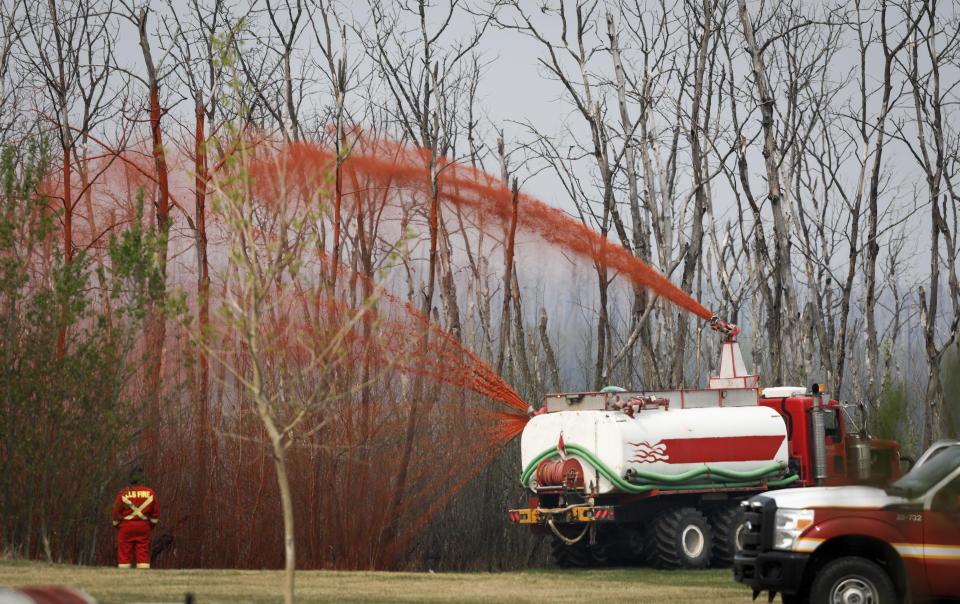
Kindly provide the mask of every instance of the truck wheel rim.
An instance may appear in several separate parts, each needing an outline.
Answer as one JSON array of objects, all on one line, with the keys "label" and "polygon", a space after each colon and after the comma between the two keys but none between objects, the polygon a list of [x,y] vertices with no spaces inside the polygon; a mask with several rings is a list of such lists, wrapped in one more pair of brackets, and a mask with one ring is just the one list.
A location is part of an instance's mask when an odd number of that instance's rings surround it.
[{"label": "truck wheel rim", "polygon": [[703,551],[705,544],[705,539],[703,533],[700,528],[694,525],[689,525],[684,528],[681,537],[682,545],[685,555],[689,558],[696,558],[700,556]]},{"label": "truck wheel rim", "polygon": [[879,596],[874,586],[868,581],[860,577],[847,577],[836,583],[831,593],[830,604],[877,604],[879,601]]}]

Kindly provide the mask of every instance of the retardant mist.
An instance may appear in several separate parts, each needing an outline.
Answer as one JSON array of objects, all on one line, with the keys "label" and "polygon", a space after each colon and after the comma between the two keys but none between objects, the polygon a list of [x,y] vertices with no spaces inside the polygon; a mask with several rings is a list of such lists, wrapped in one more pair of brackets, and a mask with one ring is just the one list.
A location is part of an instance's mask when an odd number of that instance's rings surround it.
[{"label": "retardant mist", "polygon": [[[517,202],[516,227],[549,245],[616,270],[633,283],[706,320],[712,318],[712,313],[674,284],[661,273],[633,256],[621,246],[612,242],[587,226],[566,215],[563,211],[520,192]],[[443,166],[437,177],[437,197],[443,203],[453,207],[471,210],[478,216],[496,219],[501,227],[508,228],[513,216],[512,193],[506,183],[478,169],[439,158],[438,163]],[[432,196],[430,174],[428,168],[429,155],[427,151],[406,149],[398,145],[380,142],[375,147],[379,153],[367,154],[360,148],[354,150],[344,165],[350,183],[360,175],[380,186],[417,191],[424,204],[430,204]],[[291,147],[291,169],[299,171],[300,178],[308,178],[318,170],[329,170],[335,161],[328,152],[308,145]],[[353,192],[344,191],[344,198]]]},{"label": "retardant mist", "polygon": [[[354,145],[342,162],[337,179],[337,159],[327,150],[308,144],[289,145],[281,154],[249,165],[256,195],[268,211],[298,211],[275,201],[295,197],[324,203],[335,239],[331,258],[330,232],[317,260],[318,278],[294,296],[311,298],[281,305],[289,308],[272,340],[289,342],[282,350],[331,342],[336,331],[351,323],[349,345],[331,356],[320,347],[298,357],[321,361],[325,378],[333,381],[318,417],[318,433],[326,435],[308,455],[318,474],[336,473],[329,492],[315,493],[298,507],[338,516],[333,524],[318,518],[307,523],[310,564],[352,567],[395,566],[398,558],[417,538],[419,531],[523,429],[530,406],[516,391],[449,332],[417,310],[432,279],[428,259],[438,253],[439,228],[483,230],[488,238],[502,238],[499,255],[511,256],[515,234],[612,269],[634,283],[707,320],[712,314],[659,273],[599,234],[560,211],[526,195],[515,196],[504,183],[479,170],[437,157],[437,180],[431,179],[429,153],[389,141],[365,139]],[[411,279],[407,273],[407,301],[391,293],[380,282],[390,266],[395,270],[413,265],[421,274]],[[391,232],[398,238],[392,250],[400,257],[375,269],[370,249]],[[401,241],[418,218],[426,224],[416,251]],[[438,285],[430,307],[438,318],[445,303]],[[283,365],[303,365],[303,361],[280,351]],[[347,258],[360,271],[342,267]],[[487,514],[498,517],[502,509],[488,509]],[[288,325],[302,326],[291,336]],[[328,503],[316,500],[335,493]],[[349,239],[353,255],[344,249]],[[318,463],[330,451],[326,463]]]},{"label": "retardant mist", "polygon": [[[430,154],[386,140],[361,137],[337,170],[337,158],[327,150],[304,143],[285,147],[261,144],[239,161],[220,164],[224,175],[210,181],[207,194],[216,199],[209,221],[211,371],[206,414],[197,408],[196,323],[185,322],[165,349],[164,376],[169,390],[159,416],[149,476],[161,499],[163,522],[154,535],[157,566],[276,568],[283,564],[283,532],[274,467],[247,386],[255,370],[273,394],[278,423],[291,426],[288,456],[296,518],[297,561],[300,568],[397,568],[423,566],[434,555],[423,538],[440,513],[466,489],[485,497],[503,485],[484,471],[526,425],[530,404],[470,348],[489,354],[500,346],[475,338],[465,345],[462,330],[451,333],[441,277],[442,228],[485,238],[487,249],[475,251],[502,259],[512,254],[513,233],[614,270],[632,282],[707,320],[712,314],[658,272],[561,211],[521,193],[515,198],[504,183],[477,169],[440,159],[435,188],[430,175]],[[226,310],[243,298],[243,280],[237,278],[231,254],[268,254],[278,240],[292,235],[273,232],[278,215],[316,215],[316,221],[300,221],[298,235],[311,241],[288,273],[272,276],[258,324],[261,345],[254,351]],[[230,248],[230,203],[253,204],[253,244],[245,251]],[[118,190],[151,184],[138,176],[148,171],[124,168],[98,203],[118,199]],[[169,281],[187,290],[197,277],[189,261],[171,265]],[[175,228],[171,233],[171,255],[189,256],[194,236]],[[429,311],[424,313],[431,254],[437,274]],[[99,545],[100,557],[110,560],[111,536],[105,529]],[[498,503],[482,513],[499,527],[503,511]],[[190,193],[186,169],[180,177],[179,205]],[[495,310],[486,327],[494,334],[499,316]],[[456,521],[444,530],[458,535]]]}]

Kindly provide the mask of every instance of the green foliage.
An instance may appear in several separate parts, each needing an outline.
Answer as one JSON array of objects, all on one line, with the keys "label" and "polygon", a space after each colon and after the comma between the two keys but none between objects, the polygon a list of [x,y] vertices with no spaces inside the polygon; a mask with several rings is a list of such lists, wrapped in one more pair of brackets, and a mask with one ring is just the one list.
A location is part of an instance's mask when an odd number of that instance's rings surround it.
[{"label": "green foliage", "polygon": [[890,367],[892,356],[892,347],[888,343],[884,349],[884,357],[886,369],[883,378],[875,412],[870,415],[870,432],[873,437],[883,439],[899,441],[903,452],[913,449],[916,439],[912,436],[907,419],[909,415],[909,402],[904,382],[896,378],[891,372]]},{"label": "green foliage", "polygon": [[5,147],[0,154],[0,181],[2,185],[3,206],[0,210],[0,251],[0,286],[6,292],[23,286],[28,278],[25,268],[29,257],[35,250],[38,243],[46,239],[54,229],[54,218],[45,200],[32,195],[43,175],[43,170],[48,161],[46,143],[33,141],[29,145],[24,159],[18,158],[14,147]]},{"label": "green foliage", "polygon": [[160,250],[165,247],[164,234],[157,232],[156,228],[143,228],[144,193],[141,187],[136,197],[135,218],[128,229],[120,233],[110,233],[109,254],[113,269],[113,277],[110,295],[112,299],[123,303],[120,310],[133,313],[135,319],[142,320],[147,310],[163,299],[165,286],[165,279],[161,269]]},{"label": "green foliage", "polygon": [[943,438],[960,438],[960,346],[951,346],[945,353],[941,365],[941,375],[944,391],[944,423]]},{"label": "green foliage", "polygon": [[[223,94],[219,100],[223,107],[225,112],[234,114],[240,117],[241,122],[247,116],[248,112],[241,99],[245,98],[242,89],[250,87],[240,76],[237,70],[238,60],[237,56],[239,52],[244,52],[244,34],[248,29],[248,23],[246,18],[241,18],[227,31],[220,34],[215,33],[210,40],[214,56],[212,63],[216,69],[226,71],[229,75],[228,86],[234,94]],[[238,124],[228,124],[227,131],[234,135],[239,132]],[[231,167],[235,165],[236,159],[233,155],[225,157],[227,166]]]},{"label": "green foliage", "polygon": [[160,241],[155,231],[142,228],[141,212],[128,230],[110,239],[109,264],[96,270],[108,289],[110,302],[103,306],[99,290],[92,288],[92,258],[81,252],[67,263],[57,247],[56,215],[49,200],[35,191],[47,167],[46,145],[42,141],[32,143],[21,157],[10,146],[0,151],[0,181],[2,189],[0,216],[0,374],[0,548],[21,551],[27,556],[84,562],[92,561],[98,523],[103,519],[120,453],[127,449],[139,430],[140,402],[130,394],[127,382],[140,363],[130,359],[148,309],[164,294],[156,262]]},{"label": "green foliage", "polygon": [[871,433],[875,437],[883,439],[899,440],[901,436],[901,430],[905,425],[904,419],[908,408],[906,392],[903,382],[895,379],[887,372],[884,377],[877,405],[878,409],[873,418]]}]

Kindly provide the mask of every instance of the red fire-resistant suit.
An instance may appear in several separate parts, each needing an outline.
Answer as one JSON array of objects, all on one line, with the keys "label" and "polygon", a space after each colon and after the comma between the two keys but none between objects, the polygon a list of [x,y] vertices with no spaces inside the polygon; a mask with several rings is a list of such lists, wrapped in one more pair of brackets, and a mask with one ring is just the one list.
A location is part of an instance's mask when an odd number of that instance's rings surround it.
[{"label": "red fire-resistant suit", "polygon": [[150,532],[159,520],[159,509],[155,492],[148,487],[131,485],[121,490],[117,495],[113,513],[113,524],[118,528],[118,568],[131,568],[135,564],[137,568],[150,568]]}]

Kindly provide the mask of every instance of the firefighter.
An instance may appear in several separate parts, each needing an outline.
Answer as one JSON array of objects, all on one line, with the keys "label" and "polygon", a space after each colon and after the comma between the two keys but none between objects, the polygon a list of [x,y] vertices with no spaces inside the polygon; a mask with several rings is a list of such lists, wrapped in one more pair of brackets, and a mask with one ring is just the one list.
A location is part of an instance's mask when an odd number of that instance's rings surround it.
[{"label": "firefighter", "polygon": [[159,521],[159,509],[155,492],[145,485],[145,476],[143,470],[138,466],[131,469],[129,476],[129,485],[123,488],[117,495],[113,512],[113,524],[118,530],[118,568],[150,569],[150,533]]}]

